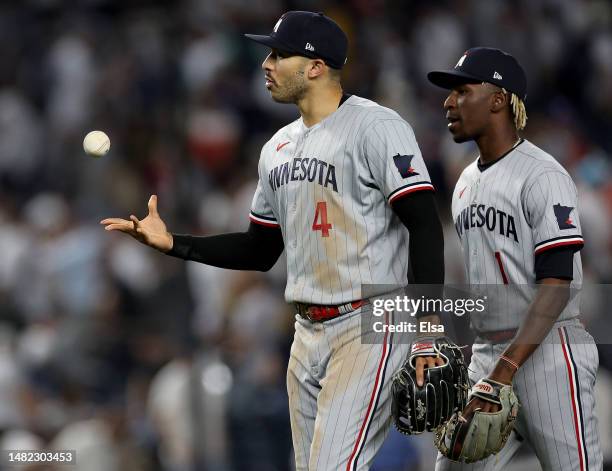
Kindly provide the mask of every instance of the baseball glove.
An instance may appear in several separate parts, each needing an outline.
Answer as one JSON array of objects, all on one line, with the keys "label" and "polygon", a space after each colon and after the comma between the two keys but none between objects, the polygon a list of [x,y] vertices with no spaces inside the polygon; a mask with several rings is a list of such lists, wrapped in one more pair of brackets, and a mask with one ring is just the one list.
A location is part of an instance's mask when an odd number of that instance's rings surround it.
[{"label": "baseball glove", "polygon": [[470,393],[468,403],[475,396],[500,406],[500,411],[493,413],[486,413],[476,410],[471,416],[463,417],[461,412],[454,414],[450,420],[435,432],[434,443],[441,453],[448,458],[454,461],[470,463],[482,460],[493,454],[497,454],[504,446],[513,428],[520,405],[511,385],[502,384],[487,378],[481,380],[474,385]]},{"label": "baseball glove", "polygon": [[[395,426],[402,434],[419,434],[425,431],[432,431],[449,420],[454,412],[462,410],[465,405],[470,384],[464,358],[460,348],[446,337],[422,337],[412,343],[410,356],[399,371],[394,376],[392,383],[392,415]],[[416,379],[415,359],[420,356],[440,356],[446,361],[443,365],[424,369],[424,386],[418,386]]]}]

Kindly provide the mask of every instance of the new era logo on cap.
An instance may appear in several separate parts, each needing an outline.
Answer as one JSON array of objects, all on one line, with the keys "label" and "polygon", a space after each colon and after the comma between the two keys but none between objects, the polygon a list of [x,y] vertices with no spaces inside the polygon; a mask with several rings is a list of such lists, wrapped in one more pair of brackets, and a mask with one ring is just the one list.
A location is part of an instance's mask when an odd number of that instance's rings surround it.
[{"label": "new era logo on cap", "polygon": [[496,70],[493,75],[493,78],[498,80],[502,80],[503,78]]},{"label": "new era logo on cap", "polygon": [[305,46],[305,48],[306,50],[314,52],[315,50],[314,46],[311,45],[311,43],[307,42]]}]

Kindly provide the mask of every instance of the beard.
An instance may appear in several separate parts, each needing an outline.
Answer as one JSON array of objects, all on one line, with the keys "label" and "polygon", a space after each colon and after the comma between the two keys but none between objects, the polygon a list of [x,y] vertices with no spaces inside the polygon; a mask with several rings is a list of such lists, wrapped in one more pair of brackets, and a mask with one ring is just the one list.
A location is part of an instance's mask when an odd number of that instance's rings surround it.
[{"label": "beard", "polygon": [[305,97],[307,90],[307,86],[303,71],[297,71],[292,78],[286,81],[282,88],[278,86],[276,91],[272,91],[271,94],[273,100],[279,103],[291,103],[296,104]]}]

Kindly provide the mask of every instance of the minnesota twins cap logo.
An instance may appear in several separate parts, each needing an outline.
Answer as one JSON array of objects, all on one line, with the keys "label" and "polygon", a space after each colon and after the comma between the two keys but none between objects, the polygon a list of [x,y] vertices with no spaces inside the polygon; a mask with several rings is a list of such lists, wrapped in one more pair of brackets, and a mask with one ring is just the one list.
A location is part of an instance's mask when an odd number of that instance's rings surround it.
[{"label": "minnesota twins cap logo", "polygon": [[455,68],[458,68],[463,66],[463,62],[464,62],[468,54],[467,50],[462,57],[459,60],[455,66]]},{"label": "minnesota twins cap logo", "polygon": [[397,155],[393,156],[394,162],[402,178],[406,178],[414,176],[419,175],[414,169],[411,165],[411,162],[415,155],[401,155],[398,153]]},{"label": "minnesota twins cap logo", "polygon": [[562,204],[557,204],[553,206],[553,207],[556,218],[560,229],[569,229],[576,228],[570,216],[571,213],[574,209],[574,207],[564,206],[560,205]]}]

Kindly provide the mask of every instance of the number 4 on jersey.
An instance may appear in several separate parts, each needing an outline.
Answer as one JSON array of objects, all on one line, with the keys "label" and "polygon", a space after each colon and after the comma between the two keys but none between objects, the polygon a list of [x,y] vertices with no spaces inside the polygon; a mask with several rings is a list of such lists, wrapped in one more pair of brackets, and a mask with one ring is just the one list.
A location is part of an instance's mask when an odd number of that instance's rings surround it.
[{"label": "number 4 on jersey", "polygon": [[316,206],[314,219],[312,229],[314,231],[320,230],[322,237],[329,237],[329,231],[332,227],[332,225],[328,223],[327,216],[327,209],[326,202],[317,202]]}]

